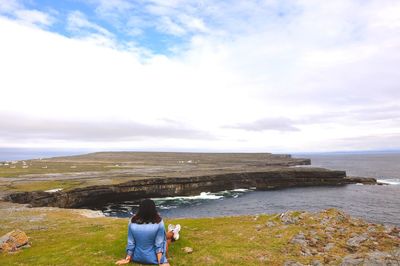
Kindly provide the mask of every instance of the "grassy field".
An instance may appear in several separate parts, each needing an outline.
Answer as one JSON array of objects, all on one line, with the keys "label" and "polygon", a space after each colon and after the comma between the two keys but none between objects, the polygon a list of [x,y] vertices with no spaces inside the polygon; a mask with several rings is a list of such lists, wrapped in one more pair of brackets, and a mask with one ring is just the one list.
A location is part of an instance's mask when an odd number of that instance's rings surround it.
[{"label": "grassy field", "polygon": [[78,162],[62,162],[42,160],[26,160],[25,163],[25,169],[21,160],[14,164],[4,165],[0,165],[0,177],[15,177],[23,175],[40,174],[63,173],[74,173],[78,172],[101,171],[106,171],[116,169],[115,164],[109,163],[94,162],[90,163]]},{"label": "grassy field", "polygon": [[[366,231],[371,225],[355,220],[345,220],[337,228],[345,228],[347,232],[335,233],[334,238],[335,247],[329,253],[319,253],[312,256],[301,256],[299,247],[289,242],[300,231],[306,234],[312,230],[317,232],[319,241],[316,248],[320,249],[325,243],[325,237],[326,225],[321,225],[321,220],[325,217],[335,217],[338,213],[334,210],[314,215],[308,214],[303,216],[301,222],[295,224],[283,225],[278,215],[274,215],[189,219],[168,220],[164,223],[181,223],[182,229],[181,238],[170,247],[169,258],[171,265],[281,265],[288,260],[293,260],[305,263],[310,263],[315,259],[334,265],[338,265],[342,257],[349,253],[345,243],[351,234],[357,234]],[[17,228],[25,231],[30,238],[31,247],[20,251],[14,254],[0,254],[0,265],[114,265],[115,261],[125,256],[125,249],[127,233],[127,219],[111,218],[102,217],[98,218],[88,218],[79,214],[80,210],[74,210],[51,208],[12,208],[8,207],[0,209],[0,235]],[[383,236],[384,226],[376,225],[376,241],[378,245],[374,244],[369,241],[359,248],[361,252],[371,250],[371,245],[375,245],[374,249],[388,250],[399,246],[399,240]],[[186,254],[181,248],[190,246],[194,250],[192,254]],[[270,227],[265,225],[272,220],[277,225]],[[293,216],[300,216],[302,213],[292,213]]]}]

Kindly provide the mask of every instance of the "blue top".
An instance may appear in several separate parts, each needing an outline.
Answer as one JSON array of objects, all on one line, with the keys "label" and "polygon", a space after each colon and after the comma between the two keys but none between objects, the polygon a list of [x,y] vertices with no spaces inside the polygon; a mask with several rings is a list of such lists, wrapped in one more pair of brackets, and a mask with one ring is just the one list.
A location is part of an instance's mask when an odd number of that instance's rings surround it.
[{"label": "blue top", "polygon": [[167,263],[166,254],[166,247],[167,243],[165,230],[163,220],[159,224],[138,224],[129,222],[128,229],[127,255],[130,255],[133,261],[142,263],[151,264],[158,264],[156,253],[162,252],[161,263]]}]

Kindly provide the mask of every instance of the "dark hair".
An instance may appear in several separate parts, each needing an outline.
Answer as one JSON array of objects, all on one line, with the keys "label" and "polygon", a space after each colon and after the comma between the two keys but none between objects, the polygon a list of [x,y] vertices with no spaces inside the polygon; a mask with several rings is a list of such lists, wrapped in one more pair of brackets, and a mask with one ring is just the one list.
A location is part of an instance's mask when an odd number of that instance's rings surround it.
[{"label": "dark hair", "polygon": [[131,219],[132,224],[133,223],[139,224],[150,223],[160,223],[162,219],[158,213],[156,209],[156,207],[154,201],[150,199],[145,199],[140,203],[138,211],[135,214]]}]

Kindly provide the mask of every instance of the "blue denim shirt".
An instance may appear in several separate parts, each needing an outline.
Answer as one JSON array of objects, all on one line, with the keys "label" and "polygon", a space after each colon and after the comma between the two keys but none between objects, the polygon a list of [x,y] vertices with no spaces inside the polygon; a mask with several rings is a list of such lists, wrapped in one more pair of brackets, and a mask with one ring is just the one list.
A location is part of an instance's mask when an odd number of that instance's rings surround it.
[{"label": "blue denim shirt", "polygon": [[128,233],[127,254],[131,256],[133,261],[142,263],[153,264],[158,264],[156,253],[162,253],[161,263],[167,263],[166,254],[166,247],[167,243],[165,229],[163,220],[159,224],[143,224],[129,223],[128,228]]}]

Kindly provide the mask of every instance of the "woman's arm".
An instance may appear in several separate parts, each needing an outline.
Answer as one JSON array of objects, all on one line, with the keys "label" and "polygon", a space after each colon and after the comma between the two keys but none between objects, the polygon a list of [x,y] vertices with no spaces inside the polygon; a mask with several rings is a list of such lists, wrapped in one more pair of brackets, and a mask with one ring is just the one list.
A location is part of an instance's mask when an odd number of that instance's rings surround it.
[{"label": "woman's arm", "polygon": [[155,248],[158,264],[161,264],[162,255],[163,255],[165,248],[166,243],[166,239],[164,223],[162,220],[159,224],[159,225],[155,240]]},{"label": "woman's arm", "polygon": [[131,259],[131,258],[133,255],[134,250],[135,246],[135,242],[132,229],[131,226],[131,224],[129,224],[128,227],[128,238],[126,250],[127,254],[127,258]]},{"label": "woman's arm", "polygon": [[135,241],[133,235],[132,228],[131,230],[131,225],[129,222],[128,229],[128,238],[126,250],[127,254],[125,259],[122,259],[116,262],[117,266],[118,265],[128,264],[131,260],[132,259],[135,246]]},{"label": "woman's arm", "polygon": [[157,253],[156,256],[157,254],[157,259],[159,266],[161,263],[162,253]]}]

